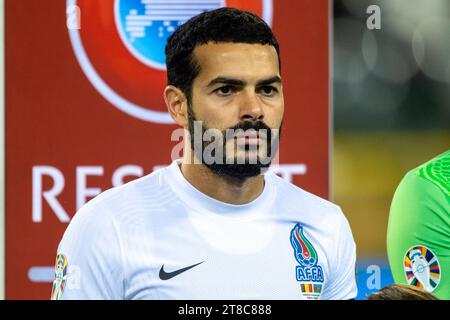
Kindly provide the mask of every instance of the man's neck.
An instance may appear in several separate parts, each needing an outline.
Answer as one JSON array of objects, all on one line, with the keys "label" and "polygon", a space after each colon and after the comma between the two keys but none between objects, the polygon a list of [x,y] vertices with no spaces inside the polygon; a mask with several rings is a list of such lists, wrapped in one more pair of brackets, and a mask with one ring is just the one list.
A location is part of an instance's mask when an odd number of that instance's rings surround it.
[{"label": "man's neck", "polygon": [[222,176],[212,171],[203,164],[188,164],[182,162],[181,167],[181,171],[184,176],[196,189],[212,198],[226,203],[238,205],[249,203],[258,197],[262,192],[264,188],[264,176],[260,175],[243,179],[225,176]]}]

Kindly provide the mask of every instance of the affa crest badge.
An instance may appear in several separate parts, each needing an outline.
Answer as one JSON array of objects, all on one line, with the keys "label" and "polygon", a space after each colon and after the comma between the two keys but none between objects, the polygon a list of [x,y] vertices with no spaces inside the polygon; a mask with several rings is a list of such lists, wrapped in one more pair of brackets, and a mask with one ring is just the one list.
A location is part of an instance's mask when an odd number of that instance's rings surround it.
[{"label": "affa crest badge", "polygon": [[56,260],[55,263],[55,278],[53,282],[51,297],[51,300],[59,300],[61,297],[65,288],[67,280],[67,268],[68,266],[66,257],[62,254],[57,254]]},{"label": "affa crest badge", "polygon": [[322,289],[324,279],[322,267],[318,265],[318,256],[317,252],[307,237],[305,236],[302,225],[298,223],[291,231],[290,238],[291,243],[294,250],[294,254],[296,261],[300,264],[296,268],[296,280],[301,283],[301,291],[307,299],[319,299]]}]

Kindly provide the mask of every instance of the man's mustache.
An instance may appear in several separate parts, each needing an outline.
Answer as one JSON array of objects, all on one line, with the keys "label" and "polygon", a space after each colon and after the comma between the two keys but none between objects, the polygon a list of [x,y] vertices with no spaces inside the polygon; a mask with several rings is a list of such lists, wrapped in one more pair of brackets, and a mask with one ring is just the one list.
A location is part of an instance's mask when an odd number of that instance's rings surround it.
[{"label": "man's mustache", "polygon": [[231,130],[235,131],[240,129],[244,131],[246,131],[250,129],[257,131],[264,129],[268,132],[272,131],[271,130],[271,128],[261,121],[255,122],[246,121],[240,123],[235,126],[228,129],[226,130]]}]

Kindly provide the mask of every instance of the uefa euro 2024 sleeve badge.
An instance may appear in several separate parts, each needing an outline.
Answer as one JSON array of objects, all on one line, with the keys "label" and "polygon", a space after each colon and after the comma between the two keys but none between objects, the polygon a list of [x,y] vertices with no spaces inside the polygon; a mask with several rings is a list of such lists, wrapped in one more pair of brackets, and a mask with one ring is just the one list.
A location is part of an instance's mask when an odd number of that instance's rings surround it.
[{"label": "uefa euro 2024 sleeve badge", "polygon": [[65,288],[67,280],[67,268],[68,266],[66,257],[62,254],[57,254],[55,265],[55,280],[54,278],[51,296],[51,300],[59,300],[61,297]]},{"label": "uefa euro 2024 sleeve badge", "polygon": [[290,240],[294,250],[294,255],[296,260],[300,265],[296,267],[296,280],[300,282],[300,288],[303,296],[309,299],[319,299],[320,295],[321,295],[324,279],[322,267],[318,265],[318,255],[315,249],[304,233],[302,225],[298,223],[291,231]]},{"label": "uefa euro 2024 sleeve badge", "polygon": [[404,259],[404,270],[406,279],[408,284],[416,286],[429,292],[433,292],[439,284],[441,276],[441,271],[439,262],[436,255],[428,248],[421,245],[416,245],[407,250]]}]

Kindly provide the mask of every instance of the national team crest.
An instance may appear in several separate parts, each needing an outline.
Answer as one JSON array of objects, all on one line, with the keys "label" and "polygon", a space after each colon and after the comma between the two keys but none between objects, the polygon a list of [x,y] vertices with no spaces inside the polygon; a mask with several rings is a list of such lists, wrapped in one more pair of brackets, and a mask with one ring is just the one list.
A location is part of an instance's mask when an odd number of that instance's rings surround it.
[{"label": "national team crest", "polygon": [[404,266],[405,276],[408,284],[416,286],[429,292],[433,292],[440,282],[441,274],[440,265],[436,255],[427,247],[418,245],[410,248],[406,253],[404,259]]},{"label": "national team crest", "polygon": [[305,296],[309,299],[318,299],[321,293],[324,280],[322,267],[318,265],[318,254],[314,247],[304,233],[303,226],[297,223],[291,231],[290,238],[291,244],[294,250],[294,255],[296,260],[300,265],[296,267],[296,280],[302,283],[300,287],[303,294]]},{"label": "national team crest", "polygon": [[70,39],[77,59],[83,71],[91,83],[102,96],[114,106],[127,114],[142,120],[158,123],[172,123],[173,121],[166,111],[162,93],[166,83],[164,50],[168,37],[182,24],[195,15],[222,7],[233,7],[252,12],[260,16],[270,25],[272,18],[272,0],[203,0],[199,1],[185,0],[67,0],[68,12],[73,12],[69,9],[77,6],[81,15],[79,28],[69,30]]},{"label": "national team crest", "polygon": [[51,296],[51,300],[59,300],[61,297],[65,288],[67,280],[67,260],[63,254],[57,254],[56,260],[55,263],[55,278],[53,282],[53,284]]}]

